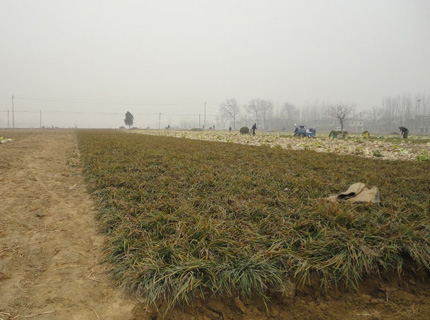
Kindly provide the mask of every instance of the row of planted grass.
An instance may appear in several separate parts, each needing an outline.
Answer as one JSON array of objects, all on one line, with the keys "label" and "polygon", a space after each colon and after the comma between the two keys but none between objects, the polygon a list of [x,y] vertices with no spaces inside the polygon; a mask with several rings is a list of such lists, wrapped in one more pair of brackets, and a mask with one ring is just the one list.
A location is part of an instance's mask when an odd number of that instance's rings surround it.
[{"label": "row of planted grass", "polygon": [[[405,266],[430,269],[430,208],[429,165],[425,163],[390,162],[306,151],[287,151],[274,148],[258,147],[174,138],[127,134],[113,131],[79,131],[78,136],[86,177],[99,205],[99,217],[110,240],[107,260],[113,264],[112,274],[117,283],[131,291],[145,297],[150,304],[163,300],[173,304],[186,301],[196,294],[240,294],[246,297],[257,295],[266,298],[273,290],[282,292],[285,279],[292,279],[300,285],[318,277],[327,286],[338,283],[355,287],[363,277],[397,269],[401,272]],[[371,205],[327,202],[324,198],[357,181],[378,186],[382,195],[382,205]]]}]

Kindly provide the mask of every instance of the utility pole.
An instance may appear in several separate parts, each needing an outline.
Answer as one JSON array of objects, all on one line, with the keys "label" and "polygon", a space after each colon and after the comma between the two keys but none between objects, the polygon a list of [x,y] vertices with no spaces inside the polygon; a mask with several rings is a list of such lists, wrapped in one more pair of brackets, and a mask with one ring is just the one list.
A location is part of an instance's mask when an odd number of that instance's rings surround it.
[{"label": "utility pole", "polygon": [[204,104],[204,122],[203,129],[206,129],[206,101]]},{"label": "utility pole", "polygon": [[159,129],[161,129],[161,113],[159,113]]},{"label": "utility pole", "polygon": [[9,110],[8,108],[7,112],[8,126],[8,130],[10,128],[9,119],[10,119],[9,114]]},{"label": "utility pole", "polygon": [[201,127],[200,114],[199,112],[199,129]]},{"label": "utility pole", "polygon": [[40,129],[42,126],[42,110],[40,110]]},{"label": "utility pole", "polygon": [[12,128],[14,128],[14,97],[12,94]]}]

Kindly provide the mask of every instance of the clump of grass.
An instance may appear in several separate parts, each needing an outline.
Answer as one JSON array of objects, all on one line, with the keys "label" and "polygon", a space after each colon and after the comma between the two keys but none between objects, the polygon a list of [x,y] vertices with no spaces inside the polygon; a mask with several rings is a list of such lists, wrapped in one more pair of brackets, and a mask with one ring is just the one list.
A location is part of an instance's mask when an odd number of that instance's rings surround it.
[{"label": "clump of grass", "polygon": [[383,157],[382,153],[378,150],[374,150],[373,152],[373,156],[376,157]]},{"label": "clump of grass", "polygon": [[[144,296],[149,304],[155,305],[159,301],[167,301],[169,306],[188,302],[195,296],[239,294],[246,297],[257,296],[267,299],[273,290],[282,292],[285,279],[294,279],[298,285],[304,285],[316,277],[324,288],[340,284],[354,289],[364,277],[394,270],[401,273],[406,264],[410,267],[430,269],[430,199],[428,162],[405,162],[382,161],[308,151],[291,151],[232,144],[140,135],[133,135],[109,131],[79,131],[78,135],[84,169],[90,189],[96,198],[99,208],[98,217],[110,239],[106,260],[112,263],[112,276],[118,284],[133,293]],[[382,205],[354,205],[347,203],[332,204],[323,199],[357,180],[378,187],[383,197]]]},{"label": "clump of grass", "polygon": [[427,153],[423,151],[421,154],[416,157],[416,161],[430,161],[430,154]]}]

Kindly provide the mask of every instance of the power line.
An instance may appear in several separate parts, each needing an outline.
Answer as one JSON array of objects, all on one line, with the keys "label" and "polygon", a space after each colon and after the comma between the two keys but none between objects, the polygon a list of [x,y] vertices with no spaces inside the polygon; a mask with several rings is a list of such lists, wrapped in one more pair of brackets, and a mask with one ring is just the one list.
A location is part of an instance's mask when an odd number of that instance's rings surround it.
[{"label": "power line", "polygon": [[67,99],[45,98],[26,97],[22,96],[15,96],[15,98],[26,100],[42,101],[55,102],[71,103],[82,104],[86,104],[109,105],[117,105],[140,106],[164,106],[187,105],[202,105],[202,102],[191,102],[169,103],[142,103],[120,102],[106,102],[90,100],[81,100]]},{"label": "power line", "polygon": [[[101,112],[71,111],[49,110],[39,109],[40,110],[15,110],[15,113],[38,113],[42,110],[44,112],[42,113],[51,114],[66,114],[97,115],[124,115],[124,113],[122,112]],[[197,116],[200,114],[198,113],[171,113],[161,112],[162,115],[177,116]],[[161,113],[157,112],[158,113],[152,112],[133,112],[133,114],[138,115],[158,115]],[[217,117],[218,115],[211,114],[207,114],[206,116],[213,117]],[[6,113],[10,110],[0,110],[0,112],[4,112]]]},{"label": "power line", "polygon": [[[42,110],[44,113],[53,114],[80,114],[87,115],[91,114],[100,115],[106,114],[107,115],[122,115],[125,113],[113,112],[101,112],[81,111],[73,111],[53,110],[46,110],[42,109]],[[20,110],[14,112],[25,113],[37,113],[41,110],[40,109],[38,110]]]},{"label": "power line", "polygon": [[[111,111],[103,111],[97,108],[91,108],[92,105],[115,105],[117,109],[124,106],[132,106],[136,107],[143,106],[150,107],[148,111],[160,109],[161,106],[187,106],[195,108],[195,106],[204,107],[205,123],[206,125],[206,117],[216,118],[219,115],[211,114],[206,114],[206,106],[208,106],[208,102],[187,102],[165,103],[141,103],[119,102],[113,102],[89,100],[83,99],[79,100],[73,99],[63,99],[43,97],[19,96],[12,95],[12,127],[14,127],[15,113],[20,114],[39,114],[39,127],[42,127],[42,115],[55,115],[63,115],[67,117],[67,115],[86,116],[111,116],[116,117],[125,115],[123,112]],[[149,120],[158,115],[159,119],[159,127],[161,122],[161,116],[166,117],[199,117],[199,128],[200,126],[200,119],[201,113],[156,112],[132,112],[136,115],[141,115]],[[48,102],[80,104],[86,108],[80,108],[89,111],[74,111],[72,107],[64,108],[60,108],[64,110],[50,109]],[[20,100],[39,101],[39,104],[27,103],[23,104],[24,109],[15,110],[16,101],[20,101]],[[9,128],[9,107],[3,104],[2,108],[7,109],[7,110],[0,110],[0,113],[7,113],[8,123]],[[90,111],[97,109],[101,111]],[[37,110],[32,109],[37,106]],[[5,97],[6,99],[10,99],[10,97]],[[44,109],[47,105],[48,109]]]}]

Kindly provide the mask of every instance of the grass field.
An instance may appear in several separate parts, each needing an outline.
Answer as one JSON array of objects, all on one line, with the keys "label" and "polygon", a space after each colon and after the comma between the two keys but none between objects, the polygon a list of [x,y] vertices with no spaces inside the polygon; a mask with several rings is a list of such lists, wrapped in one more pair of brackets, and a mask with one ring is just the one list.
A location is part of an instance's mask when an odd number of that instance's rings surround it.
[{"label": "grass field", "polygon": [[[282,293],[286,280],[293,281],[299,286],[316,280],[323,289],[338,285],[354,287],[361,282],[362,278],[396,270],[401,274],[405,268],[422,268],[430,270],[430,184],[429,161],[381,161],[353,156],[246,145],[124,133],[113,131],[79,131],[78,136],[84,169],[91,191],[98,201],[99,217],[109,238],[109,245],[106,260],[112,263],[112,276],[118,284],[139,295],[144,296],[150,305],[164,299],[172,306],[179,302],[186,302],[194,296],[225,295],[239,294],[244,297],[258,296],[268,298],[275,292]],[[330,203],[325,198],[355,182],[362,182],[369,186],[377,186],[381,192],[382,204]]]}]

